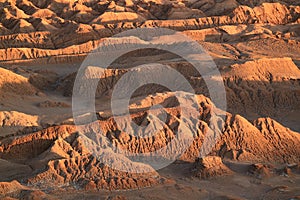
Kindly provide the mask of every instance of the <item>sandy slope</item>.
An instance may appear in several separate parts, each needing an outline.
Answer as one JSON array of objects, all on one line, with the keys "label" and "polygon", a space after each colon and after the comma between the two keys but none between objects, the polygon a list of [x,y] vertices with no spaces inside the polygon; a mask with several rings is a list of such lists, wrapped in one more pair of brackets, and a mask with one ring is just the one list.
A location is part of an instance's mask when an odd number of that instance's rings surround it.
[{"label": "sandy slope", "polygon": [[[300,199],[300,169],[300,137],[299,133],[300,67],[300,3],[296,0],[209,0],[177,1],[165,0],[136,0],[108,1],[86,0],[71,1],[63,0],[0,0],[0,195],[2,199],[189,199]],[[227,111],[221,134],[208,157],[198,158],[205,136],[210,140],[216,139],[210,133],[211,117],[220,111],[215,110],[204,81],[187,62],[168,52],[149,50],[132,52],[119,58],[101,75],[96,92],[96,112],[98,119],[89,125],[90,137],[98,138],[99,144],[108,147],[113,144],[129,153],[149,153],[165,146],[176,137],[177,129],[187,121],[180,113],[182,109],[172,93],[157,85],[148,85],[137,90],[132,97],[130,104],[131,117],[138,125],[146,125],[152,120],[149,116],[149,109],[154,105],[162,105],[167,115],[167,120],[162,130],[147,138],[135,137],[118,127],[112,114],[110,100],[114,87],[122,76],[138,65],[151,62],[167,64],[181,73],[197,92],[197,105],[193,104],[199,116],[191,114],[192,120],[197,124],[191,144],[177,160],[169,166],[154,172],[152,166],[130,161],[126,156],[103,148],[103,160],[99,160],[74,124],[72,114],[72,92],[77,70],[85,56],[107,38],[122,31],[141,27],[162,27],[180,31],[198,42],[212,56],[222,75],[226,91]],[[112,160],[114,165],[137,169],[144,173],[138,174],[115,170],[102,163]],[[111,45],[118,45],[132,40],[124,38]],[[170,149],[180,150],[182,144],[174,143]],[[97,130],[94,125],[102,130],[101,134],[91,134]],[[96,76],[91,69],[86,76]],[[124,127],[126,121],[124,116],[121,120]],[[145,70],[156,70],[139,68],[141,74]],[[169,156],[167,151],[163,156]]]}]

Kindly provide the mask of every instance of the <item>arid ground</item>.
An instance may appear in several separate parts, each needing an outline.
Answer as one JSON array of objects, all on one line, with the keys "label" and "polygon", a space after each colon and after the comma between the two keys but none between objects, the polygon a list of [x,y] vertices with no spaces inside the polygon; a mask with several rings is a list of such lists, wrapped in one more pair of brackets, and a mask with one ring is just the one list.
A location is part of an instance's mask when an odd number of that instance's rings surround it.
[{"label": "arid ground", "polygon": [[[300,0],[73,0],[0,0],[0,199],[109,199],[114,200],[139,199],[300,199]],[[88,54],[100,45],[114,48],[113,54],[123,49],[157,42],[164,47],[178,45],[179,52],[189,52],[195,50],[184,41],[171,39],[174,35],[170,33],[153,37],[146,31],[140,37],[129,35],[108,40],[116,34],[139,29],[172,30],[179,32],[202,47],[218,69],[226,98],[223,102],[227,110],[217,106],[206,78],[216,78],[205,74],[200,74],[187,59],[160,49],[138,49],[119,56],[104,69],[104,61],[100,60],[98,66],[87,66],[83,80],[98,80],[93,92],[95,111],[81,109],[77,117],[81,123],[76,122],[74,114],[74,93],[87,94],[93,85],[83,84],[78,91],[74,88],[79,70]],[[111,103],[117,83],[125,79],[122,91],[130,90],[135,76],[142,75],[167,82],[174,78],[163,70],[157,70],[159,65],[167,65],[181,74],[183,79],[193,88],[196,103],[184,98],[192,94],[180,89],[183,83],[178,79],[171,83],[175,90],[153,83],[140,86],[131,96],[129,105],[121,104],[117,110],[128,108],[129,114],[115,117]],[[158,169],[153,165],[129,160],[129,155],[149,155],[167,146],[176,152],[182,149],[180,144],[170,142],[179,136],[181,127],[191,127],[192,141],[170,164]],[[164,117],[162,128],[156,130],[156,124],[150,129],[155,133],[147,137],[137,136],[124,131],[128,117],[138,126],[146,127],[153,122],[152,114]],[[215,116],[224,113],[219,136],[214,135]],[[211,149],[203,157],[202,148],[206,140],[214,141]],[[113,146],[123,150],[128,154],[117,153],[108,149]],[[97,141],[96,153],[93,145],[87,142],[87,137]],[[168,158],[168,151],[161,156]],[[187,111],[189,117],[184,116],[183,111]],[[83,126],[88,132],[80,132]]]}]

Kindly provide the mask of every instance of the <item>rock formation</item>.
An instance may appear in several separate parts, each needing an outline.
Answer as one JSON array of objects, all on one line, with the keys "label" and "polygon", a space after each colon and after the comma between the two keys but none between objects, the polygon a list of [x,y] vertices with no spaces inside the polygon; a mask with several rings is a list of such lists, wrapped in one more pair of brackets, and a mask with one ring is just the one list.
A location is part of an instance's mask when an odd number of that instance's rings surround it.
[{"label": "rock formation", "polygon": [[[295,199],[299,197],[300,129],[299,121],[300,79],[300,2],[295,0],[122,0],[115,1],[108,0],[0,0],[0,199],[185,199]],[[179,31],[200,44],[217,66],[223,79],[226,95],[227,110],[217,109],[205,81],[206,73],[200,74],[187,61],[172,53],[156,49],[141,49],[122,55],[108,66],[88,66],[83,78],[97,80],[95,95],[95,111],[83,110],[73,113],[74,105],[72,99],[78,68],[89,53],[101,44],[116,49],[124,49],[128,45],[140,45],[150,42],[159,42],[165,45],[172,43],[184,48],[185,41],[168,41],[169,35],[155,38],[124,37],[112,40],[107,39],[118,33],[139,28],[154,28],[158,27]],[[114,90],[121,79],[125,79],[121,96],[137,81],[132,74],[144,74],[165,80],[171,80],[166,71],[155,68],[157,64],[167,65],[181,74],[195,91],[194,95],[181,88],[182,82],[176,79],[173,83],[175,91],[155,83],[142,86],[133,93],[128,106],[129,113],[113,114],[111,100]],[[81,85],[79,92],[86,95],[93,85]],[[170,165],[159,170],[154,169],[167,160]],[[129,126],[128,120],[143,128],[136,130]],[[179,134],[184,135],[178,143]],[[181,131],[182,127],[192,128]],[[206,144],[213,144],[210,149]],[[215,129],[221,124],[220,130]]]}]

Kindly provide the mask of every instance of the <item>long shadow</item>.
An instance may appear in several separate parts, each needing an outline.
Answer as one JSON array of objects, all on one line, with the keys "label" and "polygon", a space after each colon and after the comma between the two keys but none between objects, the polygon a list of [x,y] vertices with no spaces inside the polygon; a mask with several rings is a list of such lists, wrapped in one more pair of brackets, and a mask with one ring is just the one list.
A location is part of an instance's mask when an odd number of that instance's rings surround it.
[{"label": "long shadow", "polygon": [[[299,121],[297,117],[292,118],[300,112],[300,80],[296,74],[290,78],[282,76],[282,80],[276,79],[270,74],[262,78],[262,81],[256,80],[243,80],[242,78],[234,77],[224,77],[223,80],[226,91],[227,105],[227,111],[234,114],[239,114],[245,117],[249,120],[253,120],[262,117],[270,117],[275,119],[286,126],[296,131],[300,131]],[[210,97],[210,95],[205,82],[201,75],[192,67],[190,65],[181,63],[172,65],[172,67],[179,71],[192,86],[195,90],[196,94],[203,94],[208,97]],[[136,90],[132,97],[144,97],[158,93],[170,91],[169,89],[155,84],[148,84]],[[113,91],[115,86],[120,78],[127,72],[125,71],[120,74],[114,74],[117,76],[110,76],[100,80],[99,84],[101,88],[105,82],[109,82],[109,88],[102,89],[97,90],[97,97],[105,96],[110,98],[110,96],[107,92],[108,90]],[[231,70],[230,67],[220,69],[222,74]],[[178,91],[181,90],[179,82],[178,84]],[[123,87],[131,87],[125,85]]]},{"label": "long shadow", "polygon": [[[298,121],[296,116],[300,108],[300,94],[299,96],[300,86],[299,77],[291,78],[286,78],[282,80],[273,80],[270,74],[269,80],[259,81],[255,80],[244,80],[232,77],[232,78],[224,78],[224,85],[226,86],[227,100],[227,111],[228,111],[234,114],[240,114],[250,120],[260,117],[270,117],[275,119],[286,126],[296,131],[300,131],[300,125],[296,125]],[[197,94],[203,94],[209,97],[209,93],[206,84],[200,74],[188,63],[183,60],[179,62],[167,63],[173,68],[180,72],[193,87]],[[114,69],[110,69],[113,73],[109,74],[99,80],[96,97],[109,96],[114,87],[118,81],[129,69],[123,69],[118,72],[114,72]],[[3,83],[1,86],[0,91],[11,92],[17,95],[36,95],[33,87],[27,83]],[[156,84],[150,84],[140,88],[134,93],[132,97],[141,97],[160,92],[169,91],[168,88],[162,87]],[[65,83],[58,84],[68,96],[72,96],[73,84],[76,76],[76,72],[72,76],[65,79]],[[132,56],[143,57],[145,53],[149,54],[149,49],[144,52],[132,52],[121,57],[116,62],[122,63],[122,60]],[[221,63],[228,62],[229,65],[237,62],[228,58],[225,62],[223,58],[219,60],[215,60],[216,63]],[[230,67],[219,69],[222,73],[230,70]],[[169,54],[167,58],[176,58],[174,54]],[[145,64],[153,62],[150,58]],[[157,51],[152,54],[160,54],[160,51]],[[294,62],[299,64],[299,59]],[[244,62],[239,60],[240,64]],[[177,90],[181,90],[179,86]]]},{"label": "long shadow", "polygon": [[0,158],[3,159],[16,163],[23,163],[28,160],[34,158],[42,153],[46,150],[52,145],[53,141],[54,140],[44,139],[34,139],[34,140],[18,144],[19,145],[13,145],[7,149],[5,149],[5,145],[3,145],[4,147],[3,151],[0,152]]}]

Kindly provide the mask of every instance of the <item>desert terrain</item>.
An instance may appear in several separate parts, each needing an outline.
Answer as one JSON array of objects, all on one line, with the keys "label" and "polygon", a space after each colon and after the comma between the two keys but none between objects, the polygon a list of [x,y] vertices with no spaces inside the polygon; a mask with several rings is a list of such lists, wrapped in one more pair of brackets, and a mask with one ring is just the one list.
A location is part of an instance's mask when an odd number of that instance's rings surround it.
[{"label": "desert terrain", "polygon": [[[139,199],[300,199],[300,2],[295,0],[101,0],[0,0],[0,199],[105,199],[110,200]],[[218,107],[207,81],[210,73],[200,74],[187,59],[161,49],[141,48],[119,56],[104,69],[106,61],[99,60],[99,66],[90,65],[85,59],[101,44],[104,50],[111,49],[113,54],[123,49],[157,43],[163,47],[177,45],[180,52],[193,52],[194,47],[181,40],[169,40],[178,32],[201,46],[219,71],[225,96],[224,107]],[[172,143],[178,136],[182,127],[191,128],[191,133],[184,128],[183,134],[193,136],[188,146],[167,165],[157,169],[164,160],[155,159],[148,163],[143,162],[155,152],[172,144],[161,156],[168,159],[169,152],[179,152],[186,143]],[[127,105],[122,103],[122,99],[136,82],[134,78],[144,74],[151,78],[173,86],[173,90],[154,83],[146,84],[134,91]],[[74,115],[74,93],[87,97],[93,87],[94,110],[82,109]],[[113,36],[129,31],[160,28],[174,30],[152,38],[147,31],[139,36],[123,35],[110,40]],[[147,137],[132,135],[127,123],[128,118],[142,128],[154,123],[150,130],[155,133]],[[179,76],[193,88],[193,95],[181,87],[183,83],[157,66],[166,65],[183,76]],[[82,66],[88,64],[82,80],[98,80],[95,87],[88,82],[76,91],[76,85]],[[219,135],[214,133],[215,117],[223,115]],[[115,94],[119,99],[119,115],[115,115],[111,101]],[[204,154],[202,147],[209,141],[214,141],[209,151]],[[163,124],[161,129],[157,130],[154,118],[155,113]],[[120,95],[114,93],[122,80],[122,90]],[[110,151],[109,146],[121,149],[123,153]],[[139,154],[147,155],[140,160],[131,158]],[[121,114],[125,107],[130,113]]]}]

